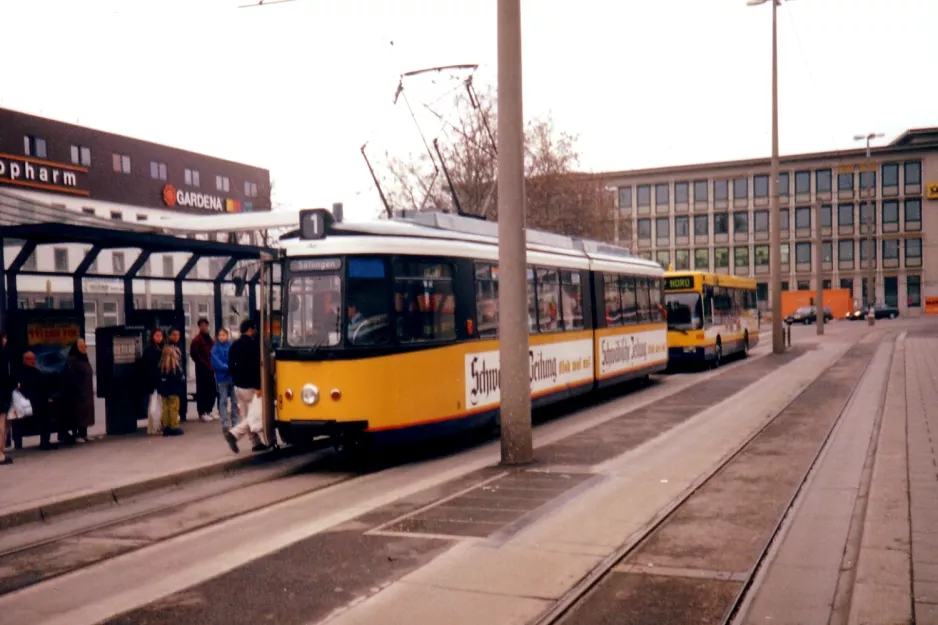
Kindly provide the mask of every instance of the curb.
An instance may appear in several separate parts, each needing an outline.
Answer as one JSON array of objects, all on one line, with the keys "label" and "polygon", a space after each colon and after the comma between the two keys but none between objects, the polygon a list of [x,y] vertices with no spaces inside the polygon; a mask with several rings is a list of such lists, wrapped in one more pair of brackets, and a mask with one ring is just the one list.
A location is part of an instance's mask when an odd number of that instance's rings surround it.
[{"label": "curb", "polygon": [[204,478],[270,463],[306,453],[303,447],[281,447],[275,451],[221,461],[177,472],[119,486],[70,496],[59,497],[0,513],[0,531],[35,522],[40,522],[75,511],[108,504],[118,504],[124,499],[163,488],[182,485]]}]

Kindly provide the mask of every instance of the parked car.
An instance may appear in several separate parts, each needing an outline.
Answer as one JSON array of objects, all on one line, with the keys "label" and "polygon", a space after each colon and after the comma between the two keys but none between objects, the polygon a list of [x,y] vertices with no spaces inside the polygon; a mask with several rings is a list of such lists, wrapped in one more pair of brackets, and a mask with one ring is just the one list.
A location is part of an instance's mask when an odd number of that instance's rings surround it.
[{"label": "parked car", "polygon": [[[884,304],[878,303],[873,306],[875,320],[884,318],[893,319],[899,317],[899,312],[898,307]],[[847,313],[845,318],[849,320],[861,320],[866,318],[868,313],[868,308],[859,308]]]},{"label": "parked car", "polygon": [[[817,311],[816,306],[805,306],[799,308],[791,314],[787,316],[784,320],[787,324],[800,323],[805,325],[817,322]],[[832,321],[833,317],[830,307],[824,306],[824,318],[825,322]]]}]

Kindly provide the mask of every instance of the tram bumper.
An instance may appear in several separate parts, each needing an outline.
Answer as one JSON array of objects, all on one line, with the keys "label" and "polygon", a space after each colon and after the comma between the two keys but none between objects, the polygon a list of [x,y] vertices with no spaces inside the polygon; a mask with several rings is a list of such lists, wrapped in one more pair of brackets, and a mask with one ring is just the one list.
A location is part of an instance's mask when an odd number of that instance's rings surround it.
[{"label": "tram bumper", "polygon": [[302,420],[300,421],[276,421],[275,426],[282,439],[289,444],[300,444],[321,437],[340,437],[345,435],[363,432],[368,428],[369,424],[368,420],[352,421],[322,420]]}]

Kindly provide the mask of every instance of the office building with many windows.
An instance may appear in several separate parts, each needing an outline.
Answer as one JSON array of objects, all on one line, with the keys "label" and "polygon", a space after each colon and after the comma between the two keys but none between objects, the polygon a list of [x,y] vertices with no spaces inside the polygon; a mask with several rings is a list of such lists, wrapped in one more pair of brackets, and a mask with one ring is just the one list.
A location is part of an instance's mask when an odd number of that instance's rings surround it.
[{"label": "office building with many windows", "polygon": [[[911,129],[884,147],[873,147],[868,163],[865,148],[781,157],[779,175],[782,290],[815,290],[816,245],[819,239],[823,288],[848,288],[857,304],[865,303],[870,267],[873,263],[876,301],[898,306],[903,314],[920,314],[925,296],[938,296],[938,257],[932,242],[938,241],[938,128]],[[639,255],[678,270],[696,269],[757,278],[760,301],[769,304],[769,217],[770,203],[769,158],[706,164],[602,173],[605,184],[618,189],[620,242]]]}]

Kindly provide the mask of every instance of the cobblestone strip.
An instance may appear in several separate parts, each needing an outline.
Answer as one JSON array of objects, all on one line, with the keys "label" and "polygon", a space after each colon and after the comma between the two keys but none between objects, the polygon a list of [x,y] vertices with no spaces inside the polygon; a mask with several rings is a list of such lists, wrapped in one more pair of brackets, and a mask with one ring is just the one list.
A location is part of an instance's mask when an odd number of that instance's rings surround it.
[{"label": "cobblestone strip", "polygon": [[[906,395],[919,386],[914,367],[907,361],[915,356],[915,345],[901,337],[896,342],[873,470],[848,620],[848,625],[904,625],[912,622],[911,575],[908,461],[909,451],[906,446]],[[910,405],[909,418],[911,424],[912,414]]]},{"label": "cobblestone strip", "polygon": [[938,624],[938,467],[938,396],[938,339],[918,337],[909,346],[908,380],[915,380],[908,386],[908,438],[912,556],[912,571],[915,623],[919,625]]}]

